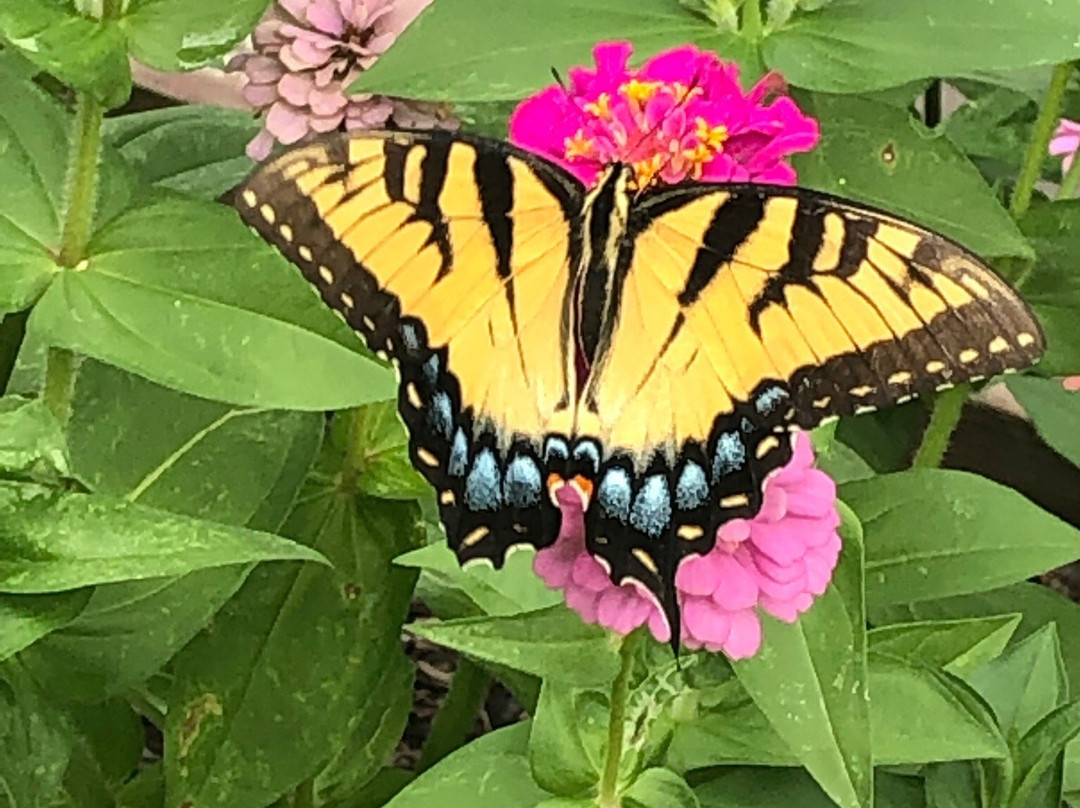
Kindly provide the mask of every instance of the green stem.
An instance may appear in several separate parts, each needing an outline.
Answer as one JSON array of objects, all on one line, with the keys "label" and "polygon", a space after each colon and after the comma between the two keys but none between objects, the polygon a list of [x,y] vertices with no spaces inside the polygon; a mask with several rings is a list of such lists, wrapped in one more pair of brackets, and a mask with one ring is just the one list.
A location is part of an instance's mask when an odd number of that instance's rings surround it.
[{"label": "green stem", "polygon": [[953,432],[960,419],[965,400],[970,392],[969,386],[961,385],[942,392],[935,399],[931,413],[931,417],[913,461],[913,468],[939,468],[944,458]]},{"label": "green stem", "polygon": [[1040,177],[1043,164],[1054,132],[1060,118],[1068,82],[1074,68],[1072,61],[1058,65],[1053,74],[1047,94],[1036,121],[1033,133],[1009,208],[1014,219],[1018,221],[1023,218],[1030,206],[1035,185]]},{"label": "green stem", "polygon": [[761,39],[764,28],[761,6],[761,0],[744,0],[743,6],[742,31],[743,36],[751,41],[755,42]]},{"label": "green stem", "polygon": [[74,139],[69,166],[69,193],[64,217],[59,255],[57,261],[61,266],[69,268],[77,266],[86,256],[86,249],[90,238],[96,199],[98,172],[98,160],[101,142],[101,131],[105,109],[101,103],[86,93],[78,94],[74,128]]},{"label": "green stem", "polygon": [[345,458],[341,474],[341,489],[346,492],[355,492],[355,486],[365,464],[367,447],[365,437],[363,413],[361,408],[339,412],[334,415],[334,419],[343,418],[348,418]]},{"label": "green stem", "polygon": [[623,639],[620,649],[621,667],[612,687],[608,729],[608,740],[597,803],[600,808],[619,808],[618,781],[625,730],[625,718],[636,649],[641,632],[635,631]]},{"label": "green stem", "polygon": [[490,689],[491,677],[482,667],[462,657],[452,678],[448,693],[434,721],[416,766],[416,773],[423,772],[463,745],[474,725],[476,717]]},{"label": "green stem", "polygon": [[58,347],[49,347],[47,355],[44,387],[42,399],[53,415],[62,426],[66,426],[69,417],[74,390],[75,374],[75,358],[73,352],[67,349]]},{"label": "green stem", "polygon": [[1058,193],[1057,198],[1063,200],[1075,198],[1080,187],[1080,159],[1074,158],[1073,162],[1064,177]]}]

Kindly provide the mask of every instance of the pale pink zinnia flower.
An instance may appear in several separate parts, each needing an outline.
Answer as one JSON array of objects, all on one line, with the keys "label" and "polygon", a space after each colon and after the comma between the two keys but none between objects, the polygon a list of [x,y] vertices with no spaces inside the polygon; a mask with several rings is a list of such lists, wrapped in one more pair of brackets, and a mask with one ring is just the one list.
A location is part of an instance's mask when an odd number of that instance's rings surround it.
[{"label": "pale pink zinnia flower", "polygon": [[[815,468],[810,437],[803,432],[796,434],[791,462],[766,477],[762,509],[754,518],[731,520],[720,527],[714,549],[702,556],[690,556],[682,562],[674,579],[682,618],[681,642],[686,648],[725,652],[733,660],[756,655],[762,641],[761,612],[767,613],[785,622],[794,622],[828,587],[841,550],[835,484],[827,474]],[[557,492],[564,520],[557,543],[536,553],[534,569],[550,588],[563,590],[566,603],[588,621],[624,635],[645,624],[658,641],[670,642],[672,632],[657,601],[634,584],[613,584],[599,562],[587,552],[581,502],[569,484]]]},{"label": "pale pink zinnia flower", "polygon": [[230,61],[228,69],[243,71],[248,81],[242,92],[247,102],[265,114],[264,128],[248,146],[248,155],[257,161],[267,158],[275,141],[288,145],[317,134],[343,129],[381,128],[391,122],[410,128],[457,125],[445,106],[373,95],[346,95],[347,87],[382,54],[432,0],[276,0],[252,34],[253,51],[239,54]]},{"label": "pale pink zinnia flower", "polygon": [[786,159],[793,153],[811,150],[820,138],[817,121],[804,115],[792,99],[782,94],[787,86],[777,72],[768,74],[747,93],[741,89],[738,66],[689,45],[654,56],[637,70],[627,67],[632,45],[619,41],[595,46],[596,69],[578,68],[569,71],[569,85],[548,87],[521,103],[510,118],[509,132],[512,142],[564,166],[585,183],[592,184],[604,167],[614,162],[634,165],[641,187],[656,179],[669,184],[686,178],[715,181],[793,184],[797,175]]},{"label": "pale pink zinnia flower", "polygon": [[1050,143],[1049,152],[1052,156],[1063,156],[1063,175],[1069,171],[1078,151],[1080,151],[1080,123],[1066,119],[1062,119]]}]

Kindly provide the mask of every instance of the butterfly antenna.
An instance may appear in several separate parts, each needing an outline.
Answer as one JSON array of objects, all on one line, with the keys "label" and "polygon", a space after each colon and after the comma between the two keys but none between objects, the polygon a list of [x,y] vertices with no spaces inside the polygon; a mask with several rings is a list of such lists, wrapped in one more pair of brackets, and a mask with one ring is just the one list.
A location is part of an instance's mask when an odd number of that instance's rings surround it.
[{"label": "butterfly antenna", "polygon": [[556,67],[552,66],[550,70],[556,82],[565,93],[569,94],[569,89],[568,85]]},{"label": "butterfly antenna", "polygon": [[[641,134],[633,148],[627,153],[632,153],[644,143],[652,139],[672,113],[684,107],[695,94],[699,87],[701,76],[700,70],[694,76],[687,86],[685,91],[674,107],[649,130]],[[660,175],[672,162],[674,155],[669,153],[668,158],[654,176]],[[639,188],[638,193],[642,192],[645,188]]]}]

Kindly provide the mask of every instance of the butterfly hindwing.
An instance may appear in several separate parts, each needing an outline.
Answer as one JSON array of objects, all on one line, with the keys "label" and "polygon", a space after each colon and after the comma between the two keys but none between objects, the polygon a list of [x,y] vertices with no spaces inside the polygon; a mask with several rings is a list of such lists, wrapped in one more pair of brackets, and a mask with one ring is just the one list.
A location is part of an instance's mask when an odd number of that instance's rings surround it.
[{"label": "butterfly hindwing", "polygon": [[412,461],[435,488],[450,542],[463,561],[483,557],[499,565],[513,544],[549,545],[558,533],[559,514],[545,492],[542,436],[569,422],[572,393],[565,335],[560,332],[575,249],[570,229],[580,207],[584,189],[560,169],[500,142],[441,133],[373,133],[336,136],[293,150],[261,167],[241,191],[239,207],[246,221],[297,265],[325,300],[379,353],[396,361],[400,375],[399,409],[409,430]]}]

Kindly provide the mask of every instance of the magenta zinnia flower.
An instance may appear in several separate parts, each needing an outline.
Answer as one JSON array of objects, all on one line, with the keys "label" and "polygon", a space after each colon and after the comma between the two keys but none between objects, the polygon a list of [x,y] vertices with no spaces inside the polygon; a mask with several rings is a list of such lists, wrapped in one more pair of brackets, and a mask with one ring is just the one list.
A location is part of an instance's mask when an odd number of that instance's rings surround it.
[{"label": "magenta zinnia flower", "polygon": [[[810,438],[804,433],[796,434],[792,461],[765,478],[762,510],[752,519],[735,519],[720,526],[715,547],[706,555],[687,557],[676,572],[675,584],[682,617],[681,644],[690,649],[722,650],[733,660],[756,655],[762,640],[761,613],[767,613],[785,622],[794,622],[828,587],[841,550],[835,484],[827,474],[815,468]],[[550,588],[563,590],[566,603],[586,620],[624,635],[645,624],[661,643],[671,640],[671,628],[653,595],[633,584],[614,585],[599,562],[587,552],[581,502],[570,485],[559,488],[558,496],[563,517],[562,530],[555,544],[536,553],[534,569]]]},{"label": "magenta zinnia flower", "polygon": [[632,49],[628,42],[598,44],[594,51],[596,69],[577,68],[569,72],[569,87],[550,86],[520,104],[509,121],[510,140],[565,167],[589,185],[607,165],[618,162],[634,165],[640,187],[656,179],[669,184],[688,178],[711,181],[793,184],[797,175],[786,159],[793,153],[811,150],[820,138],[816,120],[803,115],[792,99],[783,95],[786,85],[778,73],[769,73],[747,93],[740,87],[738,66],[689,45],[655,56],[637,70],[626,66]]},{"label": "magenta zinnia flower", "polygon": [[1049,152],[1052,156],[1063,156],[1063,174],[1068,172],[1080,148],[1080,123],[1067,119],[1062,119],[1050,143]]},{"label": "magenta zinnia flower", "polygon": [[248,82],[243,91],[246,101],[266,115],[263,129],[248,146],[248,155],[258,161],[267,158],[275,141],[290,145],[312,135],[345,128],[350,130],[383,127],[390,121],[410,128],[457,125],[445,106],[373,95],[346,95],[346,88],[385,51],[431,0],[276,0],[252,35],[253,51],[240,54],[229,62],[229,70],[243,70]]}]

